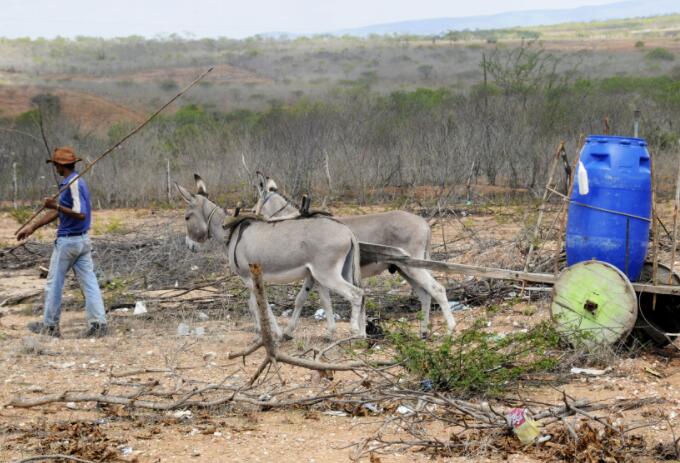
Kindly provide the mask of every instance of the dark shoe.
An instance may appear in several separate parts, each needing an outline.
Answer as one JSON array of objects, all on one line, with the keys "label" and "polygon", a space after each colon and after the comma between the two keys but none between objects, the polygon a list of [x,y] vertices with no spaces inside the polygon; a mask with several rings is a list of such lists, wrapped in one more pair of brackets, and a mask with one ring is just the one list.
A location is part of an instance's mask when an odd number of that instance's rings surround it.
[{"label": "dark shoe", "polygon": [[93,323],[89,325],[87,330],[83,333],[81,337],[86,338],[96,338],[103,337],[108,335],[108,329],[107,324]]},{"label": "dark shoe", "polygon": [[27,325],[29,331],[38,334],[45,335],[57,338],[61,337],[59,326],[48,326],[41,322],[32,322]]}]

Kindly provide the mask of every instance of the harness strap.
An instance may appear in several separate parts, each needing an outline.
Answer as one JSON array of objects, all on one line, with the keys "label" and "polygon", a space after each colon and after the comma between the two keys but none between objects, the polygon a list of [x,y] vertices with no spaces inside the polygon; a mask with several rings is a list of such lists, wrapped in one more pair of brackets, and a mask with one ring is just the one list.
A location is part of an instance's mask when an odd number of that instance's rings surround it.
[{"label": "harness strap", "polygon": [[283,206],[274,213],[271,216],[270,214],[270,219],[273,218],[285,209],[290,205],[290,202],[286,202]]},{"label": "harness strap", "polygon": [[[231,231],[237,234],[235,244],[233,248],[233,259],[234,265],[238,271],[239,268],[237,254],[237,247],[241,240],[244,231],[251,223],[247,221],[243,221],[235,227],[235,229]],[[231,233],[230,238],[229,243],[231,240]]]},{"label": "harness strap", "polygon": [[211,237],[211,231],[210,233],[211,225],[211,221],[215,213],[219,207],[219,206],[216,205],[212,210],[209,215],[207,221],[207,229],[208,239],[212,238]]},{"label": "harness strap", "polygon": [[264,206],[270,199],[276,195],[280,196],[281,197],[286,200],[286,203],[280,208],[277,211],[270,215],[268,220],[273,218],[288,207],[288,206],[292,205],[290,201],[286,198],[275,191],[271,191],[273,192],[268,192],[268,193],[265,197],[260,207],[260,212]]}]

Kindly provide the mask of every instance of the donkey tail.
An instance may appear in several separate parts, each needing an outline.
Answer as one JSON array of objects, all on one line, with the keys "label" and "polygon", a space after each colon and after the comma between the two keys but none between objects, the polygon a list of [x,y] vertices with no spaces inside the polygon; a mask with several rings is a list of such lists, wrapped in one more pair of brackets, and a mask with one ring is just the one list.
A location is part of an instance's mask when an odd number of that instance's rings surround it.
[{"label": "donkey tail", "polygon": [[429,260],[430,258],[431,249],[432,233],[431,227],[430,227],[428,223],[427,228],[427,234],[426,247],[425,247],[423,259],[425,260]]},{"label": "donkey tail", "polygon": [[343,278],[357,287],[362,287],[361,277],[360,256],[360,251],[358,241],[352,232],[351,237],[351,247],[349,252],[346,257],[343,267]]}]

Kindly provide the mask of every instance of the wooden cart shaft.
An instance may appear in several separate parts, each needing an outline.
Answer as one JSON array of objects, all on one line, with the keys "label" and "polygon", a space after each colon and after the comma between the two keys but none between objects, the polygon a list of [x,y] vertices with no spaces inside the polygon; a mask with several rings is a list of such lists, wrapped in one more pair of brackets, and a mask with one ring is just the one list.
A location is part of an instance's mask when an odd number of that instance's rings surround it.
[{"label": "wooden cart shaft", "polygon": [[[359,242],[362,256],[362,262],[371,260],[375,262],[383,262],[397,265],[402,264],[407,266],[427,269],[449,274],[459,274],[483,278],[519,281],[553,285],[557,279],[555,274],[526,272],[519,270],[514,270],[437,261],[411,258],[402,249],[370,243]],[[634,290],[638,292],[673,295],[680,296],[680,286],[665,285],[661,284],[632,283]]]}]

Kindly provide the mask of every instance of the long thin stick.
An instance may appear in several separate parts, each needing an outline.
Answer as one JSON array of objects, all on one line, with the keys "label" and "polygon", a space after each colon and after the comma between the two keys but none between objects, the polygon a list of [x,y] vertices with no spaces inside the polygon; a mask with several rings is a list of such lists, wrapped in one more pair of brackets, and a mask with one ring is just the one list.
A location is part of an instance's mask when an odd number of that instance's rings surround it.
[{"label": "long thin stick", "polygon": [[[557,243],[554,267],[554,273],[557,274],[559,270],[559,258],[562,248],[562,237],[565,232],[569,204],[566,200],[560,212],[561,216],[560,228],[557,239]],[[585,142],[584,134],[580,134],[579,139],[578,150],[576,155],[571,173],[571,177],[568,182],[567,195],[570,199],[573,188],[575,173],[580,157],[580,153]]]},{"label": "long thin stick", "polygon": [[565,149],[565,142],[561,141],[555,153],[549,171],[549,176],[541,201],[539,208],[539,213],[534,231],[526,258],[525,262],[524,271],[527,273],[535,245],[535,242],[540,232],[540,229],[543,218],[545,207],[545,203],[549,194],[549,189],[552,183],[556,167],[560,157],[560,155]]},{"label": "long thin stick", "polygon": [[[618,211],[611,209],[603,208],[572,200],[567,196],[555,190],[548,188],[550,191],[560,197],[566,202],[570,204],[574,204],[582,207],[595,210],[609,213],[639,220],[644,222],[648,222],[651,224],[653,218],[649,218],[633,214],[629,214],[624,212]],[[660,220],[656,220],[660,224]]]},{"label": "long thin stick", "polygon": [[668,284],[672,284],[676,254],[677,238],[677,225],[678,211],[680,203],[680,154],[678,157],[678,172],[676,180],[676,188],[674,208],[673,223],[672,251],[670,264],[669,267],[670,271],[668,279]]},{"label": "long thin stick", "polygon": [[80,463],[95,463],[94,461],[90,460],[83,459],[69,455],[61,454],[51,454],[49,455],[39,455],[31,457],[16,461],[16,463],[27,463],[36,461],[53,460],[65,460],[72,461]]},{"label": "long thin stick", "polygon": [[[95,164],[138,132],[152,120],[161,112],[195,85],[214,69],[211,67],[192,82],[175,96],[156,111],[132,131],[115,144],[112,146],[99,156],[81,172],[59,190],[56,194],[52,196],[52,199],[56,199],[61,193],[69,188],[71,184],[77,180],[90,170]],[[27,224],[31,222],[36,217],[46,208],[43,204],[15,233],[16,234]]]},{"label": "long thin stick", "polygon": [[13,209],[17,209],[18,205],[17,204],[18,190],[17,169],[17,163],[13,161],[12,166],[12,171],[13,193]]},{"label": "long thin stick", "polygon": [[[652,223],[653,243],[653,255],[652,278],[652,284],[655,285],[658,283],[658,269],[659,247],[659,221],[654,219]],[[651,183],[652,189],[652,218],[658,218],[657,197],[657,182],[655,168],[655,163],[652,155],[650,158]],[[657,295],[653,293],[652,300],[652,310],[656,309]]]},{"label": "long thin stick", "polygon": [[[46,137],[46,133],[45,133],[41,107],[38,105],[38,118],[39,126],[43,143],[46,150],[47,157],[46,158],[47,161],[50,161],[52,156],[52,152]],[[59,180],[56,173],[54,169],[51,169],[54,181],[57,187],[59,186]]]}]

